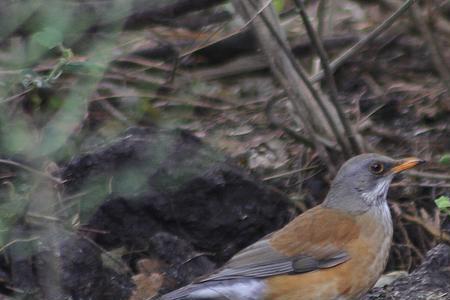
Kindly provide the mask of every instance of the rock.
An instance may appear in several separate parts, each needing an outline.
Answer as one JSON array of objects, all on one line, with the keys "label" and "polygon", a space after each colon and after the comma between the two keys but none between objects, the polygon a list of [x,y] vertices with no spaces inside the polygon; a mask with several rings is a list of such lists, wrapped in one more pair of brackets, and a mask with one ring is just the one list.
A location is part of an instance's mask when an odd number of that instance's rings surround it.
[{"label": "rock", "polygon": [[[116,140],[72,159],[62,170],[61,175],[65,181],[66,197],[70,199],[72,195],[78,195],[79,211],[83,232],[103,249],[110,250],[122,248],[129,253],[121,258],[132,267],[145,257],[161,262],[161,273],[144,274],[134,278],[134,283],[139,285],[139,293],[151,294],[155,288],[148,290],[142,287],[148,281],[157,282],[156,286],[169,289],[185,284],[219,266],[239,250],[287,223],[295,214],[295,208],[285,195],[248,175],[246,171],[186,131],[167,131],[154,128],[133,128]],[[99,253],[88,255],[78,248],[87,248],[86,241],[74,239],[72,246],[69,241],[64,244],[65,252],[74,253],[69,262],[64,263],[64,276],[68,278],[63,287],[76,297],[96,299],[110,299],[101,292],[108,286],[118,287],[114,282],[107,282],[122,275],[119,285],[126,287],[124,292],[115,291],[116,299],[126,299],[132,280],[131,276],[126,274],[106,275],[113,271],[102,264]],[[95,279],[86,275],[90,266],[94,267]],[[152,274],[164,274],[163,282],[158,282],[162,277]],[[77,265],[83,266],[81,273]]]},{"label": "rock", "polygon": [[439,300],[450,299],[450,246],[445,244],[439,244],[428,252],[424,261],[417,269],[407,276],[399,278],[390,284],[384,287],[378,287],[371,290],[368,294],[361,298],[361,300],[412,300]]},{"label": "rock", "polygon": [[405,271],[393,271],[395,272],[390,272],[386,274],[383,274],[377,281],[374,287],[384,287],[389,285],[396,280],[403,277],[407,276],[409,274]]}]

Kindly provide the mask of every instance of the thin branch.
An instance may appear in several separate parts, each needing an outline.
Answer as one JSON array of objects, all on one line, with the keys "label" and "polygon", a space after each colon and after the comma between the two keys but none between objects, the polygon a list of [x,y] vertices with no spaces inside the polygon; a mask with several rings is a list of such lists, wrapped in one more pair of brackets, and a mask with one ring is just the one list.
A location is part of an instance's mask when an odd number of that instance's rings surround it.
[{"label": "thin branch", "polygon": [[53,176],[49,174],[35,169],[20,163],[10,160],[4,159],[0,159],[0,163],[10,165],[15,166],[30,172],[46,178],[51,180],[58,184],[62,184],[65,182],[59,178]]},{"label": "thin branch", "polygon": [[[155,69],[163,71],[172,72],[173,68],[174,67],[170,65],[160,61],[149,59],[139,56],[138,56],[133,53],[129,55],[121,57],[119,57],[114,61],[123,62],[127,62],[135,64],[142,66],[144,66],[143,70]],[[185,72],[181,71],[177,69],[176,71],[178,75],[186,75]]]},{"label": "thin branch", "polygon": [[9,247],[17,243],[26,242],[30,242],[35,241],[39,239],[39,237],[29,237],[31,238],[15,239],[7,243],[3,246],[0,249],[0,253],[1,253],[7,249]]},{"label": "thin branch", "polygon": [[422,227],[435,238],[439,239],[447,243],[450,243],[450,235],[430,225],[420,218],[416,216],[403,213],[400,216],[406,220],[414,223],[421,226]]},{"label": "thin branch", "polygon": [[33,218],[47,221],[52,222],[61,222],[63,221],[59,218],[51,216],[43,215],[35,213],[28,212],[27,214],[26,212],[26,216],[29,217]]},{"label": "thin branch", "polygon": [[99,101],[101,107],[112,116],[127,126],[133,126],[134,124],[130,121],[128,119],[122,112],[117,109],[107,101]]},{"label": "thin branch", "polygon": [[244,25],[237,30],[228,34],[217,40],[207,43],[195,48],[188,51],[180,55],[179,58],[180,59],[186,56],[194,53],[200,50],[208,47],[212,45],[227,39],[240,33],[246,29],[254,20],[257,16],[261,14],[263,10],[269,6],[272,2],[272,0],[268,0]]},{"label": "thin branch", "polygon": [[132,272],[128,265],[126,264],[121,260],[115,257],[109,252],[90,238],[85,235],[78,235],[75,233],[70,233],[75,236],[80,237],[85,240],[94,247],[98,249],[100,252],[106,256],[113,262],[123,269],[123,270],[129,274],[132,274]]},{"label": "thin branch", "polygon": [[[403,5],[388,18],[366,36],[361,39],[361,40],[330,63],[330,68],[332,72],[335,72],[337,68],[341,66],[344,62],[357,53],[369,43],[371,42],[390,27],[393,23],[411,7],[417,0],[406,0]],[[312,82],[316,82],[323,79],[325,74],[323,70],[309,78]]]},{"label": "thin branch", "polygon": [[406,182],[399,182],[389,185],[392,187],[408,187],[412,186],[423,187],[444,188],[450,188],[450,184],[446,183],[438,182],[440,183],[423,182],[425,183],[420,182],[418,183],[412,182],[414,183],[409,182],[405,183]]},{"label": "thin branch", "polygon": [[286,126],[279,120],[273,115],[273,108],[275,104],[278,100],[281,100],[276,95],[268,100],[265,108],[265,112],[267,119],[268,117],[269,124],[284,131],[287,134],[299,142],[303,144],[308,147],[314,148],[314,143],[311,139]]},{"label": "thin branch", "polygon": [[321,64],[326,78],[328,87],[330,90],[330,99],[337,112],[346,134],[350,142],[351,146],[351,151],[355,154],[359,154],[363,151],[360,146],[355,137],[353,130],[346,117],[338,101],[338,93],[336,83],[329,65],[329,61],[328,56],[323,46],[322,42],[320,38],[314,29],[310,21],[305,8],[304,4],[302,0],[294,0],[295,4],[299,10],[299,13],[303,21],[309,37],[320,59]]},{"label": "thin branch", "polygon": [[429,27],[426,23],[417,5],[414,5],[411,9],[411,15],[416,26],[426,41],[431,54],[431,58],[435,68],[440,75],[446,87],[448,92],[450,92],[450,71],[443,54],[441,49],[436,39],[433,35]]},{"label": "thin branch", "polygon": [[126,28],[134,28],[139,25],[144,24],[166,24],[168,20],[173,20],[179,17],[196,11],[205,9],[222,4],[226,0],[179,0],[177,1],[160,1],[161,5],[155,8],[151,5],[144,6],[130,15],[127,15],[124,26]]},{"label": "thin branch", "polygon": [[35,88],[28,88],[23,91],[15,95],[9,96],[11,97],[4,98],[0,100],[0,104],[3,104],[14,100],[21,97],[22,96],[28,93],[34,89]]},{"label": "thin branch", "polygon": [[315,166],[311,166],[293,170],[277,174],[265,177],[261,180],[266,181],[276,179],[288,176],[302,172],[316,169],[321,166],[317,165],[313,165]]},{"label": "thin branch", "polygon": [[[316,18],[316,30],[321,40],[325,43],[324,39],[325,28],[328,34],[331,32],[329,24],[332,23],[333,15],[328,8],[332,5],[332,0],[319,0],[317,5]],[[312,61],[312,65],[311,72],[314,74],[321,70],[321,65],[320,58],[316,58]],[[328,15],[327,22],[326,21],[327,14]]]},{"label": "thin branch", "polygon": [[[104,101],[110,99],[133,98],[143,97],[152,98],[156,98],[161,100],[170,101],[172,105],[187,105],[215,110],[221,111],[228,110],[232,109],[234,107],[230,105],[214,105],[204,102],[196,100],[193,97],[192,99],[188,97],[180,98],[162,95],[158,95],[157,93],[132,93],[128,94],[120,94],[104,96],[97,96],[89,101],[91,102]],[[155,107],[159,107],[165,104],[160,105],[154,104]],[[198,95],[198,97],[206,97],[203,95]],[[172,104],[173,101],[176,104]],[[215,98],[221,100],[223,99]]]},{"label": "thin branch", "polygon": [[[260,16],[272,35],[275,39],[283,52],[284,52],[297,73],[305,84],[305,85],[317,103],[324,114],[326,119],[343,151],[347,153],[348,157],[350,154],[346,144],[342,138],[340,133],[330,113],[326,107],[325,104],[320,96],[313,86],[311,82],[308,77],[307,72],[303,68],[296,60],[289,48],[281,38],[273,26],[264,14],[263,12]],[[251,5],[256,9],[256,5],[249,0],[250,5]]]},{"label": "thin branch", "polygon": [[328,10],[327,7],[327,2],[330,2],[327,0],[319,0],[317,11],[317,32],[320,38],[322,39],[324,35],[325,29],[325,16]]},{"label": "thin branch", "polygon": [[450,175],[446,174],[440,174],[428,172],[411,171],[407,171],[409,172],[405,173],[413,177],[424,178],[440,180],[445,180],[450,181]]}]

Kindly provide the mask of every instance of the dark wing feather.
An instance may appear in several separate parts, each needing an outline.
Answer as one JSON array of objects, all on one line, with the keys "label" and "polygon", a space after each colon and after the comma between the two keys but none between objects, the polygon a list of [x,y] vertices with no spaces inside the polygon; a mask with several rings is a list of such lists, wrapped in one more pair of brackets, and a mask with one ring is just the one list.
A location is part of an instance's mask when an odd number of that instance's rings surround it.
[{"label": "dark wing feather", "polygon": [[201,282],[245,278],[261,278],[278,275],[310,272],[318,269],[327,268],[337,265],[344,262],[349,259],[348,255],[343,251],[330,251],[328,256],[319,260],[311,256],[301,254],[297,256],[293,257],[284,256],[273,249],[270,244],[268,239],[263,239],[243,250],[237,254],[226,264],[216,272],[198,281]]}]

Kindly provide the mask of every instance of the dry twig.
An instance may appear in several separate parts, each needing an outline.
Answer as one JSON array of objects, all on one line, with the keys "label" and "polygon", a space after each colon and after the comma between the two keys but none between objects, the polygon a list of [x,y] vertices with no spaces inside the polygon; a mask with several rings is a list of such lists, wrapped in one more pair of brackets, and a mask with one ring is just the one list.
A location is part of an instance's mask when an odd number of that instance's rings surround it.
[{"label": "dry twig", "polygon": [[[349,49],[343,53],[337,58],[330,63],[330,68],[332,72],[335,72],[337,68],[341,66],[344,62],[357,53],[369,43],[371,42],[390,27],[393,23],[409,9],[417,0],[407,0],[403,5],[388,18],[378,26],[375,29]],[[321,71],[310,78],[311,82],[315,82],[323,79],[324,75],[324,71]]]},{"label": "dry twig", "polygon": [[269,6],[272,2],[272,0],[268,0],[251,18],[249,18],[247,22],[241,27],[237,30],[218,39],[195,48],[188,51],[179,56],[179,58],[182,58],[189,55],[194,53],[200,50],[208,47],[219,42],[229,38],[238,34],[245,30],[254,20],[258,15],[260,15],[263,10]]},{"label": "dry twig", "polygon": [[450,175],[446,174],[441,174],[426,172],[412,171],[408,171],[407,174],[413,177],[424,178],[440,180],[445,180],[449,181],[450,179]]},{"label": "dry twig", "polygon": [[416,26],[426,41],[429,48],[431,54],[431,58],[435,68],[440,75],[448,91],[450,92],[450,71],[438,42],[431,31],[429,27],[425,21],[417,5],[413,5],[411,9],[411,16]]},{"label": "dry twig", "polygon": [[46,178],[58,184],[62,184],[65,182],[59,178],[53,176],[49,174],[35,169],[25,165],[11,160],[5,159],[0,159],[0,163],[14,166],[18,167],[27,171]]},{"label": "dry twig", "polygon": [[[310,93],[315,102],[319,107],[338,142],[342,150],[347,156],[351,156],[348,150],[344,139],[341,134],[335,119],[324,101],[308,79],[308,74],[297,61],[287,45],[287,43],[281,36],[279,32],[279,28],[276,29],[273,24],[263,12],[260,16],[266,27],[281,49],[285,56],[292,66],[296,74],[300,77],[309,93]],[[292,96],[290,97],[295,107],[298,102],[302,102],[301,104],[302,108],[298,108],[297,110],[302,118],[305,127],[307,121],[311,121],[311,117],[318,114],[308,109],[308,106],[305,102],[305,95],[303,95],[298,99],[292,99]],[[307,109],[307,116],[301,114],[301,109]],[[312,136],[316,135],[311,128],[308,133]],[[255,9],[258,7],[250,0],[250,4]],[[325,155],[322,152],[321,156],[323,159]],[[288,85],[287,89],[293,88]],[[293,80],[295,78],[288,78],[289,80]],[[310,123],[314,125],[314,122]]]},{"label": "dry twig", "polygon": [[286,126],[279,120],[274,116],[273,112],[273,108],[275,104],[279,99],[280,101],[279,95],[276,95],[268,100],[265,109],[265,113],[270,125],[283,130],[285,133],[306,146],[313,148],[315,146],[314,145],[313,141],[306,136],[298,132],[293,129]]},{"label": "dry twig", "polygon": [[421,226],[423,228],[434,237],[439,240],[441,240],[447,243],[450,243],[450,235],[444,232],[443,232],[436,228],[428,224],[423,220],[420,218],[416,216],[404,213],[403,212],[400,216],[406,220],[414,223]]},{"label": "dry twig", "polygon": [[[314,89],[306,86],[309,83],[303,80],[309,78],[296,61],[288,46],[281,28],[276,14],[272,7],[268,7],[267,9],[263,10],[259,17],[253,25],[259,42],[267,57],[272,71],[285,90],[296,112],[300,117],[303,128],[313,142],[316,150],[324,161],[333,169],[333,164],[329,157],[324,145],[319,142],[316,137],[318,132],[323,133],[327,131],[333,126],[332,132],[339,132],[334,121],[328,122],[331,117],[329,113],[326,117],[323,111],[324,104]],[[255,11],[259,11],[258,5],[249,1],[234,0],[233,3],[244,19],[248,19],[253,15]]]},{"label": "dry twig", "polygon": [[0,253],[1,253],[11,246],[17,243],[26,242],[30,242],[38,240],[41,237],[37,236],[35,237],[26,238],[20,239],[15,239],[7,243],[1,247],[0,248]]},{"label": "dry twig", "polygon": [[319,35],[317,34],[312,25],[306,12],[304,4],[302,0],[293,0],[299,10],[300,15],[303,21],[309,37],[317,53],[320,58],[321,63],[327,82],[328,87],[330,90],[330,99],[338,114],[338,116],[346,134],[351,146],[351,154],[360,154],[362,151],[362,147],[358,142],[355,137],[354,131],[348,121],[338,101],[338,93],[336,83],[330,68],[328,56],[325,50]]}]

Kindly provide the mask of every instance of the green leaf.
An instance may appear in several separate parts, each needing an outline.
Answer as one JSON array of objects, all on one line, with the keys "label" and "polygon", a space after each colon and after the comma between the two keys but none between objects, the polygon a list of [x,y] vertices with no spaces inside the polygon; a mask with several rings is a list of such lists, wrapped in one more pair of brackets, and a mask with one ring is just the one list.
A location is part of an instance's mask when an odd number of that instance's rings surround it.
[{"label": "green leaf", "polygon": [[434,200],[437,206],[440,210],[446,210],[450,208],[450,198],[447,196],[440,196],[440,197]]},{"label": "green leaf", "polygon": [[450,165],[450,153],[447,153],[443,155],[442,156],[439,160],[439,163],[443,164]]},{"label": "green leaf", "polygon": [[34,41],[46,48],[51,49],[57,46],[63,42],[63,36],[62,32],[55,28],[51,27],[45,27],[42,31],[36,32],[32,37],[32,41]]},{"label": "green leaf", "polygon": [[276,12],[280,13],[283,10],[284,6],[284,0],[273,0],[273,2],[272,3],[276,11]]},{"label": "green leaf", "polygon": [[72,49],[63,47],[61,47],[62,54],[62,58],[68,60],[72,59],[74,55]]}]

